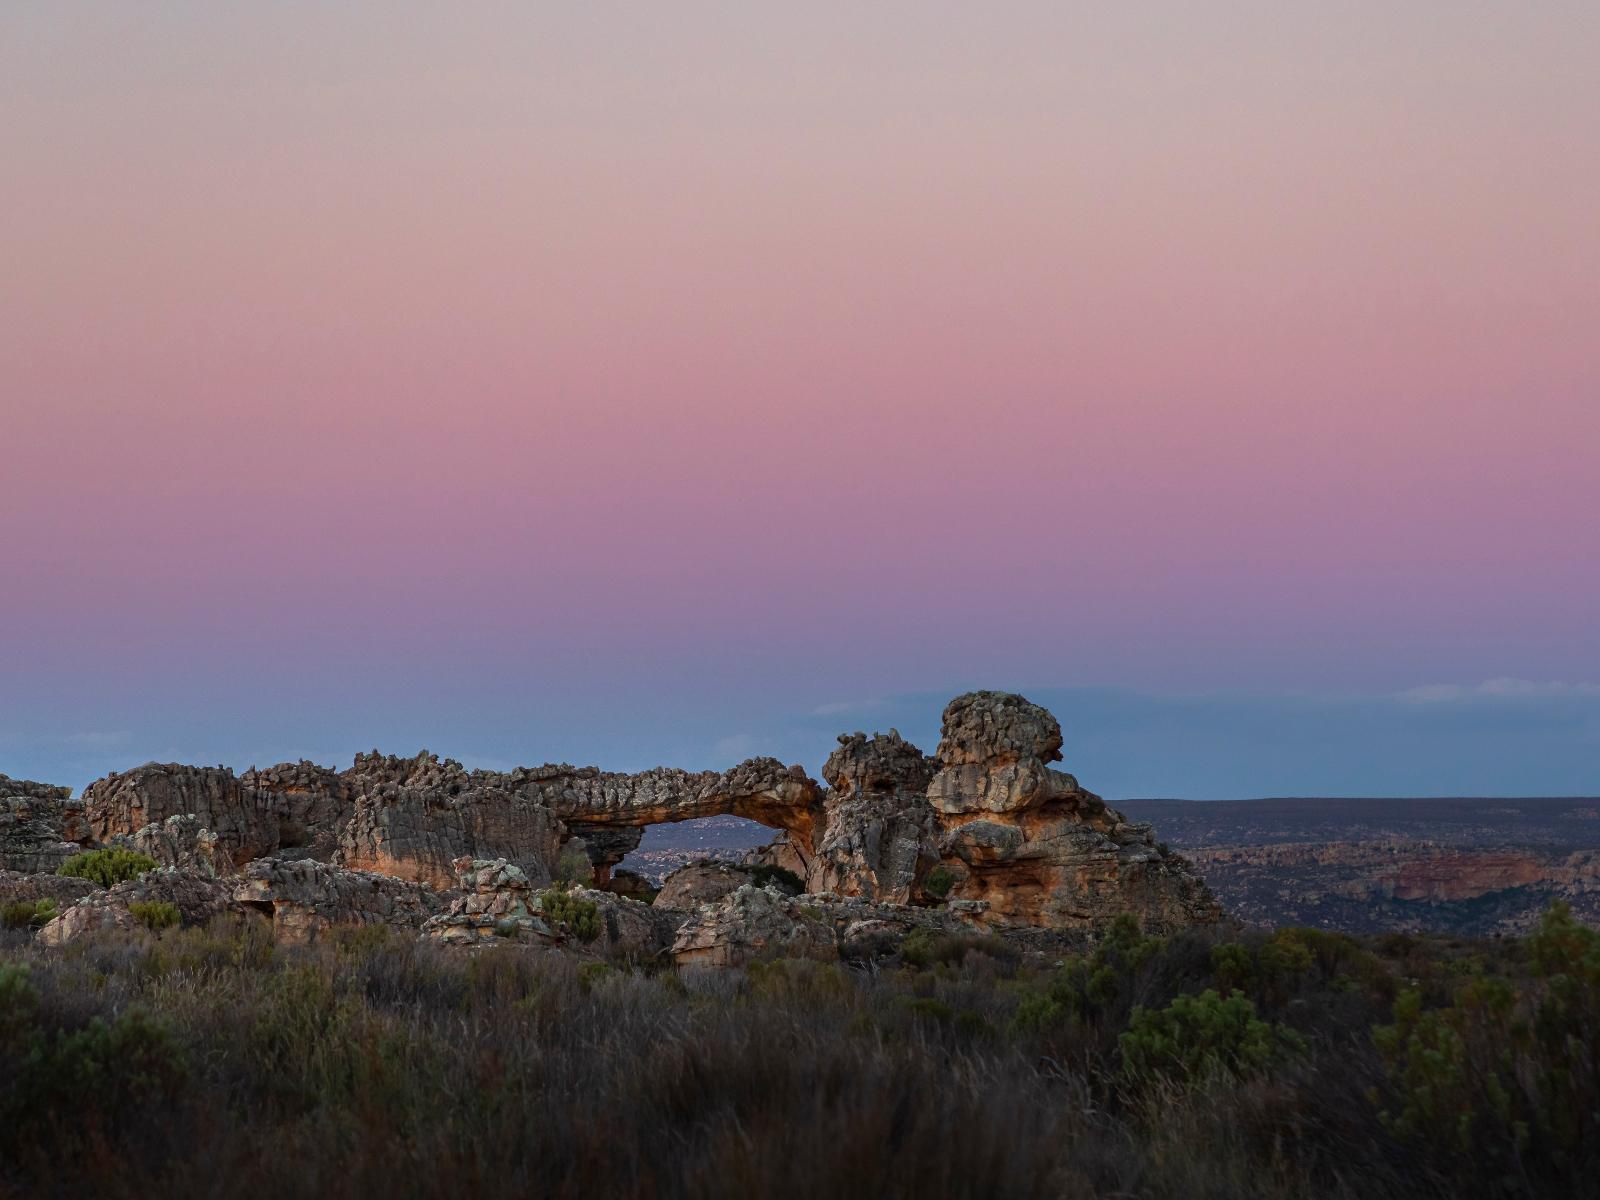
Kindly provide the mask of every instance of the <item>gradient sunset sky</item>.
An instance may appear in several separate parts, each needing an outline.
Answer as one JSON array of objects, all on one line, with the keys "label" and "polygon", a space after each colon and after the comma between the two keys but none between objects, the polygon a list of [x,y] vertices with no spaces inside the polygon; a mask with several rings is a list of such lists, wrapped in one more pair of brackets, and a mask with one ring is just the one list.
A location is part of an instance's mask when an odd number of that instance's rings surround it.
[{"label": "gradient sunset sky", "polygon": [[762,752],[818,769],[837,731],[895,724],[931,751],[944,698],[974,685],[1024,691],[1064,717],[1067,767],[1106,795],[1600,793],[1600,3],[1450,3],[226,4],[8,3],[0,29],[0,772],[73,784],[152,758],[231,764],[426,747],[483,765],[552,761],[719,766]]}]

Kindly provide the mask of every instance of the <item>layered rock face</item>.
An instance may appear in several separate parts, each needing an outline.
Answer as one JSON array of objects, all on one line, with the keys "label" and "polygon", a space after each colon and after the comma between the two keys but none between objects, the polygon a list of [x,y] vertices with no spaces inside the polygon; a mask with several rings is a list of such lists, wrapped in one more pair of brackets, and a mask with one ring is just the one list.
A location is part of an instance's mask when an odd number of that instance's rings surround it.
[{"label": "layered rock face", "polygon": [[96,841],[109,842],[119,836],[130,837],[148,825],[164,823],[171,816],[192,816],[204,828],[215,834],[221,850],[238,866],[277,850],[280,844],[277,827],[262,810],[255,793],[246,791],[232,771],[219,767],[214,768],[152,763],[96,781],[85,790],[83,799],[90,830]]},{"label": "layered rock face", "polygon": [[216,836],[203,826],[195,815],[186,814],[172,816],[144,827],[130,836],[114,838],[114,844],[124,846],[155,861],[158,866],[192,871],[210,877],[229,876],[236,873],[237,865]]},{"label": "layered rock face", "polygon": [[944,711],[942,736],[935,758],[939,767],[928,788],[928,802],[938,814],[940,863],[955,878],[949,896],[985,902],[990,925],[1033,925],[1060,930],[1102,928],[1122,912],[1138,914],[1146,930],[1161,931],[1220,919],[1221,908],[1187,861],[1158,845],[1148,824],[1132,824],[1065,773],[1046,765],[1061,758],[1060,724],[1045,710],[1016,695],[977,691],[954,699]]},{"label": "layered rock face", "polygon": [[294,944],[314,941],[331,926],[379,924],[416,929],[444,907],[444,900],[431,887],[377,873],[346,869],[308,859],[290,862],[264,860],[249,864],[228,895],[233,903],[271,915],[275,942]]},{"label": "layered rock face", "polygon": [[81,803],[72,800],[70,789],[0,776],[0,870],[27,873],[52,872],[91,839]]},{"label": "layered rock face", "polygon": [[502,857],[516,864],[537,883],[546,883],[566,830],[540,800],[485,784],[482,778],[449,760],[442,764],[433,756],[419,756],[405,772],[395,773],[385,759],[377,771],[362,772],[373,760],[359,758],[349,780],[356,792],[353,810],[338,834],[339,861],[348,867],[379,872],[445,889],[455,885],[454,861],[463,857]]}]

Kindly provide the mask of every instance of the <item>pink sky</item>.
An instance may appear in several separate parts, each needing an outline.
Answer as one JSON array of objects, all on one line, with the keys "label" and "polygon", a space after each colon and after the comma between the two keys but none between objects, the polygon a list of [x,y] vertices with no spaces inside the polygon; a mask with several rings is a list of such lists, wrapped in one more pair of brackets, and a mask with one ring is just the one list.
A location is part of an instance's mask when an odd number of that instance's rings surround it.
[{"label": "pink sky", "polygon": [[1593,4],[839,5],[118,5],[8,6],[0,24],[0,413],[6,499],[0,506],[0,668],[12,692],[0,724],[29,737],[105,695],[144,695],[147,725],[181,727],[200,678],[359,691],[375,661],[404,661],[460,705],[521,682],[531,697],[675,706],[691,680],[709,713],[755,690],[788,689],[799,710],[843,697],[965,685],[1394,690],[1442,682],[1600,679],[1600,9]]}]

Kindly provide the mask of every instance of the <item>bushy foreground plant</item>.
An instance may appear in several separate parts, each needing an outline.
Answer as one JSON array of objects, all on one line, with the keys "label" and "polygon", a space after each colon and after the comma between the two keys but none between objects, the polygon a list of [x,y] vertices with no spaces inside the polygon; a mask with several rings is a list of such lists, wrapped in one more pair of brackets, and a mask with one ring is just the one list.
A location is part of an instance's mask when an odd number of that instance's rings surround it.
[{"label": "bushy foreground plant", "polygon": [[1209,988],[1198,995],[1180,995],[1163,1009],[1134,1008],[1127,1031],[1119,1037],[1124,1075],[1137,1082],[1160,1075],[1183,1083],[1223,1073],[1239,1078],[1261,1071],[1287,1056],[1304,1051],[1305,1045],[1298,1035],[1257,1018],[1254,1005],[1239,991],[1224,998]]},{"label": "bushy foreground plant", "polygon": [[1387,1069],[1391,1089],[1382,1113],[1385,1124],[1404,1140],[1424,1151],[1475,1164],[1484,1176],[1510,1192],[1532,1179],[1600,1180],[1600,933],[1577,923],[1564,903],[1549,909],[1528,944],[1530,972],[1521,980],[1486,974],[1467,978],[1450,1004],[1428,1010],[1418,989],[1405,990],[1395,1003],[1393,1023],[1374,1030]]},{"label": "bushy foreground plant", "polygon": [[58,875],[82,878],[107,888],[139,876],[159,865],[151,857],[120,847],[113,847],[82,852],[74,855],[65,861],[58,870]]}]

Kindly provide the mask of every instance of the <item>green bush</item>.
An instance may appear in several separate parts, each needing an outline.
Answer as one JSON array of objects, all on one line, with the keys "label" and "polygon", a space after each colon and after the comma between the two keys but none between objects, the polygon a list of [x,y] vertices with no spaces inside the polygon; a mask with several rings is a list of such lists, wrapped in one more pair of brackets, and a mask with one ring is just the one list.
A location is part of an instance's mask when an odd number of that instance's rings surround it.
[{"label": "green bush", "polygon": [[1211,988],[1197,995],[1179,995],[1164,1009],[1135,1008],[1119,1041],[1124,1075],[1137,1081],[1159,1075],[1185,1083],[1205,1076],[1225,1073],[1236,1078],[1264,1069],[1280,1059],[1304,1049],[1304,1044],[1296,1034],[1257,1018],[1253,1004],[1239,991],[1224,998]]},{"label": "green bush", "polygon": [[136,878],[158,865],[155,860],[145,855],[119,847],[80,852],[68,859],[58,870],[58,875],[82,878],[108,888],[125,881]]},{"label": "green bush", "polygon": [[601,920],[597,904],[578,895],[559,888],[552,888],[541,893],[541,911],[547,922],[585,943],[595,941],[601,929]]},{"label": "green bush", "polygon": [[950,892],[956,881],[956,875],[943,865],[935,867],[927,873],[922,882],[922,889],[927,895],[942,901]]},{"label": "green bush", "polygon": [[153,930],[159,930],[176,926],[180,923],[181,913],[175,904],[164,901],[137,901],[129,904],[128,911],[132,917],[147,928]]},{"label": "green bush", "polygon": [[59,910],[55,900],[50,898],[43,899],[11,901],[0,907],[0,926],[8,929],[37,928],[41,927],[57,915]]},{"label": "green bush", "polygon": [[1600,1165],[1600,934],[1574,920],[1567,905],[1558,902],[1544,915],[1539,929],[1527,940],[1532,976],[1520,985],[1492,974],[1467,977],[1446,1006],[1426,1010],[1422,990],[1408,989],[1395,1001],[1393,1024],[1374,1028],[1374,1039],[1389,1072],[1389,1095],[1377,1094],[1385,1125],[1406,1142],[1473,1164],[1483,1177],[1511,1181],[1544,1174],[1563,1181],[1589,1180]]},{"label": "green bush", "polygon": [[1108,1013],[1122,1013],[1131,1002],[1135,974],[1167,945],[1162,938],[1144,935],[1137,920],[1127,913],[1116,918],[1089,956],[1075,956],[1064,961],[1046,982],[1043,992],[1029,992],[1021,999],[1013,1018],[1013,1027],[1020,1032],[1036,1031],[1071,1020],[1099,1019]]}]

